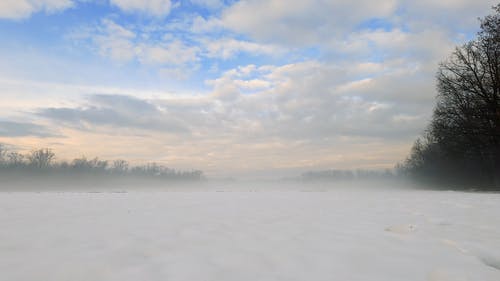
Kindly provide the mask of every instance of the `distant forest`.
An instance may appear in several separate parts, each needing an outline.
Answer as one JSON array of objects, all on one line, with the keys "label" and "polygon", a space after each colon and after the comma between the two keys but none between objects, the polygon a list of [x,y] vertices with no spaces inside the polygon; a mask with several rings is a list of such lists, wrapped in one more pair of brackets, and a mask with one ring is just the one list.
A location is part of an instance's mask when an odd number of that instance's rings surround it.
[{"label": "distant forest", "polygon": [[400,178],[398,174],[391,170],[365,170],[361,169],[353,170],[345,170],[331,169],[333,170],[314,171],[310,171],[306,172],[301,175],[301,180],[306,182],[323,181],[340,181],[363,180],[383,180]]},{"label": "distant forest", "polygon": [[154,163],[149,163],[142,165],[132,166],[125,160],[102,160],[98,158],[93,158],[89,159],[85,157],[77,158],[70,161],[55,161],[56,157],[55,153],[50,149],[46,148],[33,150],[29,153],[23,154],[16,151],[7,149],[5,145],[0,144],[0,174],[4,177],[28,177],[35,178],[39,176],[64,177],[72,177],[72,176],[101,178],[124,177],[129,177],[149,179],[182,180],[200,180],[204,179],[203,172],[198,170],[188,171],[180,171]]},{"label": "distant forest", "polygon": [[437,74],[437,101],[431,121],[424,135],[416,141],[407,159],[398,166],[398,171],[406,176],[423,183],[460,189],[467,189],[474,188],[479,189],[500,190],[500,4],[493,8],[494,13],[480,20],[480,30],[475,39],[455,49],[448,59],[440,64]]}]

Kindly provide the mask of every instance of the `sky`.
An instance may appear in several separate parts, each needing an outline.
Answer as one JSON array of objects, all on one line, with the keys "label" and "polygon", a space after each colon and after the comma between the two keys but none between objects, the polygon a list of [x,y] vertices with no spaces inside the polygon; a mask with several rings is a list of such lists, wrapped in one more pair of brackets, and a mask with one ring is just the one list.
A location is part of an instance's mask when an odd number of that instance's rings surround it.
[{"label": "sky", "polygon": [[0,142],[20,152],[42,147],[52,148],[60,161],[82,156],[129,160],[133,164],[156,162],[176,169],[199,169],[214,177],[238,176],[245,177],[287,176],[310,170],[339,169],[380,169],[391,168],[406,157],[414,140],[423,132],[431,116],[435,100],[435,75],[439,62],[445,60],[455,47],[472,39],[479,28],[478,18],[491,14],[495,1],[486,0],[358,1],[336,0],[182,0],[0,0]]}]

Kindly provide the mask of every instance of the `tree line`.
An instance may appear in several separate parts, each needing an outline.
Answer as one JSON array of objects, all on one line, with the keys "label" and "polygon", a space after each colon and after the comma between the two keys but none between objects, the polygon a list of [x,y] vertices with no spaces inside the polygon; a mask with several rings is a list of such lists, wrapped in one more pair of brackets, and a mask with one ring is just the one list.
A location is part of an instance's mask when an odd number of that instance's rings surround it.
[{"label": "tree line", "polygon": [[361,169],[353,170],[345,170],[331,169],[333,170],[314,171],[310,171],[306,172],[301,175],[301,180],[306,182],[315,181],[340,181],[363,180],[379,180],[394,179],[399,177],[394,171],[388,169],[384,170],[365,170]]},{"label": "tree line", "polygon": [[455,49],[449,57],[439,65],[436,77],[438,94],[437,101],[430,124],[422,137],[416,140],[407,159],[397,167],[399,172],[416,180],[430,184],[463,189],[475,188],[500,190],[500,4],[492,8],[495,13],[480,19],[480,29],[475,39]]},{"label": "tree line", "polygon": [[14,150],[10,150],[4,145],[0,144],[0,174],[7,175],[23,174],[24,176],[49,175],[55,176],[60,175],[106,176],[127,176],[162,179],[191,180],[200,180],[204,178],[203,172],[198,170],[186,171],[180,171],[155,163],[149,163],[142,165],[131,166],[128,161],[121,159],[110,161],[97,158],[89,158],[84,157],[76,158],[70,161],[56,161],[56,155],[51,149],[47,148],[36,149],[24,154]]}]

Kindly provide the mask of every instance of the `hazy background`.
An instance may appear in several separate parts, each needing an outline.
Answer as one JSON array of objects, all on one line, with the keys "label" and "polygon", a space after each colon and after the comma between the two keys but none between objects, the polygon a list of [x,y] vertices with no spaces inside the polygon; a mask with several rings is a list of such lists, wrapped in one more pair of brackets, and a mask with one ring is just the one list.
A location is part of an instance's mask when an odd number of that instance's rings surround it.
[{"label": "hazy background", "polygon": [[355,1],[290,1],[143,0],[49,0],[27,1],[0,1],[0,142],[22,152],[41,147],[52,147],[60,160],[71,159],[84,155],[109,159],[126,159],[135,165],[151,161],[181,169],[200,169],[210,177],[272,178],[296,175],[308,170],[365,168],[371,169],[391,168],[406,156],[417,135],[421,133],[429,120],[435,101],[435,75],[438,63],[449,55],[453,47],[471,39],[479,27],[477,17],[489,14],[496,1]]}]

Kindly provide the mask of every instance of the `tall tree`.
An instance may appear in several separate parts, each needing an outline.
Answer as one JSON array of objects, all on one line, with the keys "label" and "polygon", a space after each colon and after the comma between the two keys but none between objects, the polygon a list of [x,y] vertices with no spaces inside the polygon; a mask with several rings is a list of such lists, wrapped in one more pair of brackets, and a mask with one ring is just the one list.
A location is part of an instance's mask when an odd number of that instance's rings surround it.
[{"label": "tall tree", "polygon": [[500,186],[500,32],[500,4],[492,9],[496,12],[480,20],[480,31],[475,39],[456,49],[447,60],[440,64],[437,75],[437,88],[438,92],[437,101],[432,120],[425,138],[425,144],[417,142],[407,162],[407,166],[414,165],[412,172],[429,173],[432,169],[433,176],[452,177],[460,178],[460,174],[479,183],[493,184],[495,186]]}]

